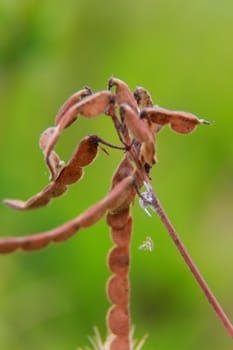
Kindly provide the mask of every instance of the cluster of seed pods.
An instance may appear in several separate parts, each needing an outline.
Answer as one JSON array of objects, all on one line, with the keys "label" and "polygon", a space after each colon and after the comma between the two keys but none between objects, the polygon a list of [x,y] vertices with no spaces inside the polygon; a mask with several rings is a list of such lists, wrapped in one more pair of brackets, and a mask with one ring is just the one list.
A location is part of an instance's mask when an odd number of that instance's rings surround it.
[{"label": "cluster of seed pods", "polygon": [[[89,88],[85,88],[71,96],[58,113],[55,119],[55,124],[44,131],[40,138],[40,146],[50,173],[50,183],[41,191],[27,201],[5,199],[5,204],[15,209],[24,210],[39,208],[49,203],[53,198],[61,195],[67,190],[68,186],[80,180],[84,172],[83,168],[91,164],[96,157],[101,144],[120,150],[124,152],[123,158],[113,177],[111,189],[104,199],[92,206],[76,218],[52,230],[23,237],[0,238],[0,253],[10,253],[20,248],[27,251],[40,249],[46,246],[51,242],[61,242],[71,237],[79,230],[93,225],[106,214],[114,246],[111,250],[108,257],[108,266],[112,273],[107,286],[107,294],[110,301],[113,305],[108,312],[107,321],[109,330],[113,335],[110,350],[130,350],[129,274],[130,262],[130,242],[132,231],[132,217],[130,212],[135,196],[146,180],[149,184],[149,171],[157,161],[155,140],[158,133],[166,124],[179,133],[189,133],[199,124],[208,124],[208,122],[189,113],[172,111],[155,106],[148,92],[143,88],[139,87],[132,94],[126,83],[116,78],[111,78],[108,83],[108,89],[93,94]],[[80,116],[87,118],[99,117],[102,113],[111,118],[121,144],[120,146],[112,144],[95,135],[91,135],[83,138],[66,165],[61,159],[54,149],[63,130],[68,127]],[[110,91],[115,87],[115,92]]]}]

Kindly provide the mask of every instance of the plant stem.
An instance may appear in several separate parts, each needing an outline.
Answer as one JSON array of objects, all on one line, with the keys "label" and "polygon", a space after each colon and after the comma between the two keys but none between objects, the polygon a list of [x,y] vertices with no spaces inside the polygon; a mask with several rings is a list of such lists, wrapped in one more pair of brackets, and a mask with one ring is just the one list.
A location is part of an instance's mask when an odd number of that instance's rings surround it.
[{"label": "plant stem", "polygon": [[208,285],[203,277],[186,249],[179,236],[168,217],[159,200],[152,188],[150,188],[153,197],[153,201],[152,205],[154,209],[155,209],[167,231],[178,249],[183,258],[185,262],[188,266],[197,282],[201,288],[215,312],[230,336],[233,338],[233,326],[231,322],[223,310],[221,306],[216,298],[210,289]]}]

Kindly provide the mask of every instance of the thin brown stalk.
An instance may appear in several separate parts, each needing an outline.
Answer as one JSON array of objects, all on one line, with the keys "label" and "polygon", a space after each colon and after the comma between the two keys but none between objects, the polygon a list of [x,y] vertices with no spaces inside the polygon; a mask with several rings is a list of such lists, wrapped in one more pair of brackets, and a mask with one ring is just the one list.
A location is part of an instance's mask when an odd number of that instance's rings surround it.
[{"label": "thin brown stalk", "polygon": [[216,313],[219,319],[227,331],[229,335],[233,338],[233,326],[231,322],[227,316],[202,275],[191,257],[183,243],[175,229],[170,220],[153,189],[151,189],[153,200],[152,204],[153,208],[155,208],[157,213],[166,229],[179,251],[201,289],[207,298],[210,304]]}]

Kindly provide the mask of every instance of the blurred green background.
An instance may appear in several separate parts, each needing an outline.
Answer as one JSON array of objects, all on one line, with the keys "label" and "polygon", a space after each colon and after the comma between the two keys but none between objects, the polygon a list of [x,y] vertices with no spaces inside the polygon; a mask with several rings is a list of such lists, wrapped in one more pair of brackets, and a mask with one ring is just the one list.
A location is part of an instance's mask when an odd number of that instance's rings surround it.
[{"label": "blurred green background", "polygon": [[[215,123],[211,127],[201,126],[191,135],[177,135],[167,128],[158,136],[158,163],[152,172],[152,183],[167,212],[200,269],[229,316],[233,320],[233,199],[233,117],[232,79],[233,75],[233,4],[231,0],[161,1],[143,0],[98,1],[90,0],[46,1],[0,0],[0,153],[1,157],[0,198],[29,198],[48,183],[48,175],[38,144],[39,134],[53,122],[58,109],[73,92],[87,85],[95,90],[106,89],[107,80],[112,74],[126,81],[132,90],[138,85],[148,88],[157,104],[168,108],[188,110]],[[98,326],[102,335],[106,335],[105,316],[109,305],[105,295],[105,285],[109,274],[106,264],[106,255],[112,245],[104,219],[94,227],[81,232],[71,240],[31,254],[22,252],[0,257],[0,349],[9,350],[76,349],[87,344],[94,325]],[[133,213],[135,221],[132,246],[131,285],[131,301],[132,321],[136,328],[136,338],[149,334],[144,350],[161,350],[232,349],[232,341],[216,317],[156,215],[151,220],[135,202]],[[110,150],[110,157],[101,152],[96,162],[86,169],[83,180],[70,188],[68,194],[52,202],[48,207],[30,212],[17,212],[0,205],[1,236],[21,235],[46,230],[69,220],[103,197],[108,191],[112,174],[121,156],[120,151]],[[65,132],[56,148],[63,159],[67,160],[75,146],[85,134],[95,133],[108,140],[117,141],[112,125],[106,116],[91,120],[81,119]],[[149,234],[154,240],[155,248],[152,253],[139,251],[138,247]]]}]

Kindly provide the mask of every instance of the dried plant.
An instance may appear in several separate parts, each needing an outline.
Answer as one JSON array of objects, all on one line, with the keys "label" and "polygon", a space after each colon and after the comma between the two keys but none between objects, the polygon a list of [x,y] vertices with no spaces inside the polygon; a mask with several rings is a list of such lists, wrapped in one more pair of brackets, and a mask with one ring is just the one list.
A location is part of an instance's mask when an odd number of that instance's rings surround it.
[{"label": "dried plant", "polygon": [[[151,207],[160,217],[167,230],[201,288],[229,334],[233,337],[233,327],[195,265],[169,220],[156,195],[150,182],[150,170],[157,163],[156,141],[158,133],[165,125],[169,125],[173,131],[183,134],[191,133],[199,124],[210,124],[206,120],[200,119],[191,113],[167,110],[153,104],[150,94],[142,87],[137,88],[132,95],[127,85],[122,81],[113,77],[108,81],[108,90],[93,93],[89,88],[85,88],[71,96],[61,109],[55,119],[55,125],[45,130],[40,137],[40,146],[50,173],[50,183],[40,192],[26,201],[8,199],[3,202],[10,207],[20,210],[27,210],[42,207],[55,197],[62,195],[70,185],[80,180],[83,175],[83,168],[91,163],[97,156],[99,149],[106,151],[103,146],[117,149],[123,153],[123,158],[113,176],[111,188],[106,197],[88,209],[76,218],[58,227],[46,232],[15,238],[4,238],[0,240],[0,253],[9,253],[19,249],[30,251],[44,248],[51,242],[61,242],[76,234],[79,230],[93,225],[106,214],[114,245],[108,256],[108,265],[112,274],[107,285],[107,295],[112,304],[107,316],[107,323],[110,335],[106,343],[102,344],[96,332],[96,338],[91,338],[93,345],[102,349],[119,350],[131,350],[133,346],[130,330],[129,287],[130,247],[132,224],[131,207],[134,203],[135,197],[139,195],[141,207],[149,214],[147,207]],[[54,149],[63,130],[68,127],[80,116],[91,118],[98,117],[101,113],[112,119],[112,121],[121,145],[114,145],[95,135],[86,136],[79,144],[67,164],[61,161]],[[153,241],[149,238],[138,248],[153,250]],[[147,189],[144,193],[139,191],[143,186]],[[115,87],[115,92],[110,91]]]}]

